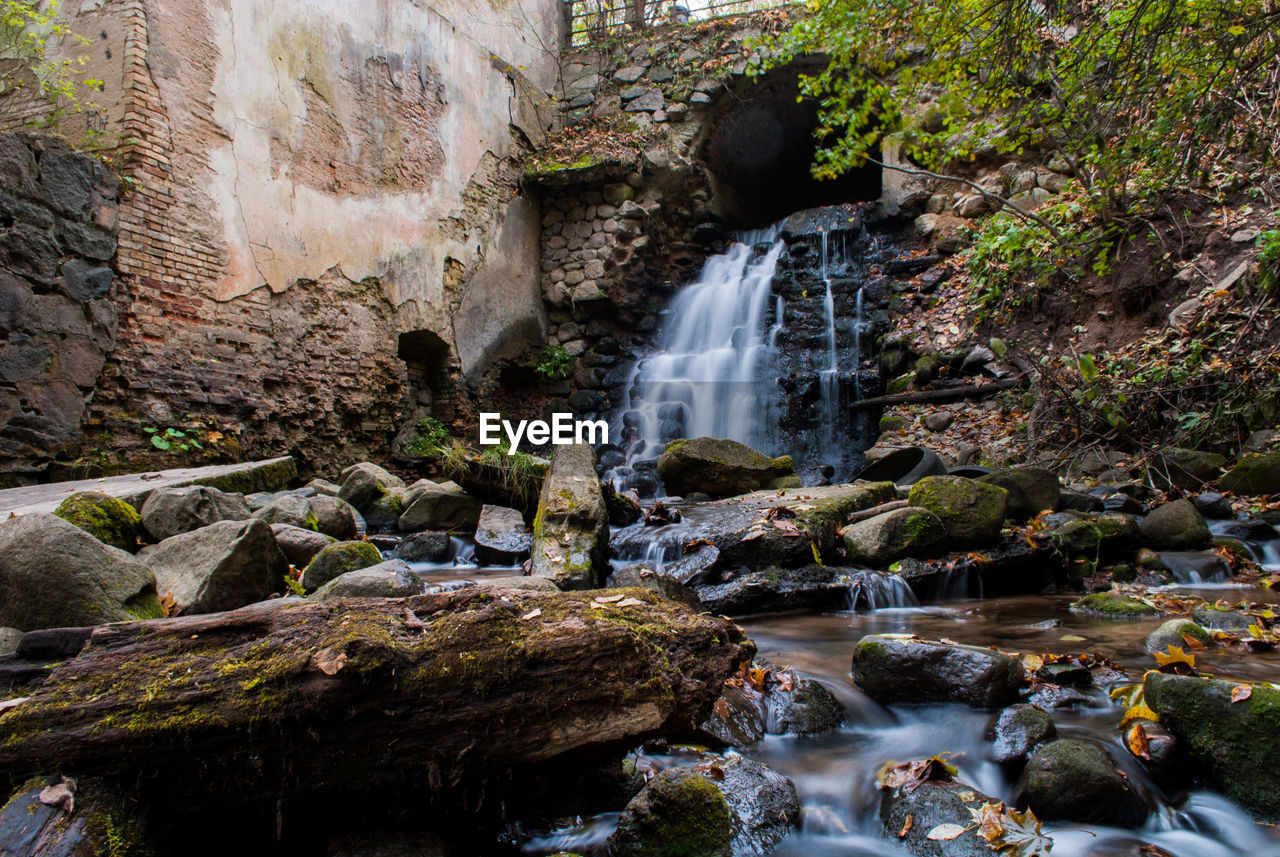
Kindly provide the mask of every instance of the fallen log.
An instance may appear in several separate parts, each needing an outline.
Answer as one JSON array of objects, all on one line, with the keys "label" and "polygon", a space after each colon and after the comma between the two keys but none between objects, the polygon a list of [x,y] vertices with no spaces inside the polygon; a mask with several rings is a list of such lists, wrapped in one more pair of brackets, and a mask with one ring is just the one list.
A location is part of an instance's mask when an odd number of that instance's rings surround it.
[{"label": "fallen log", "polygon": [[644,589],[616,590],[626,597],[601,603],[603,592],[551,593],[538,591],[466,589],[405,599],[348,599],[97,627],[84,651],[54,667],[40,687],[23,691],[27,700],[0,711],[0,769],[13,785],[40,771],[137,777],[173,794],[219,795],[244,802],[348,793],[409,783],[430,793],[484,780],[489,774],[575,750],[691,728],[706,718],[725,681],[755,647],[731,621],[699,614]]},{"label": "fallen log", "polygon": [[848,525],[870,519],[897,509],[906,508],[909,504],[909,500],[896,500],[880,504],[871,508],[851,513],[845,518],[845,525]]},{"label": "fallen log", "polygon": [[1027,376],[1021,375],[1016,377],[982,384],[968,385],[932,390],[887,395],[860,400],[849,405],[850,413],[903,404],[930,403],[945,403],[974,398],[982,398],[1004,390],[1026,386],[1028,382]]}]

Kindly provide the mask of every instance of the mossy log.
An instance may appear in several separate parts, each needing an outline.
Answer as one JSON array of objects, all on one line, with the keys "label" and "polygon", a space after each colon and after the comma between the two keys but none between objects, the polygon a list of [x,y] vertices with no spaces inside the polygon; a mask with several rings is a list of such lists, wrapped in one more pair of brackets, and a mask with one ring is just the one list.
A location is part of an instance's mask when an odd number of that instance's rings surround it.
[{"label": "mossy log", "polygon": [[738,627],[641,589],[614,590],[627,597],[600,603],[603,592],[554,593],[505,589],[467,590],[402,599],[347,599],[97,627],[84,650],[54,667],[41,685],[21,693],[30,698],[0,713],[0,770],[13,784],[44,771],[138,777],[173,793],[217,794],[238,800],[346,793],[407,784],[434,792],[483,781],[516,765],[541,761],[572,750],[687,730],[706,718],[725,681],[755,649]]}]

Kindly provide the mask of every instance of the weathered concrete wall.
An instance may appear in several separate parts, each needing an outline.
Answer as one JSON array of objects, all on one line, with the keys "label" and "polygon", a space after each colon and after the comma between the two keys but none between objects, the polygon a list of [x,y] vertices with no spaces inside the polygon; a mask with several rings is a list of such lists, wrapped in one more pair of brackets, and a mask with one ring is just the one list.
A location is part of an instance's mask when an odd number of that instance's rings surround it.
[{"label": "weathered concrete wall", "polygon": [[[90,414],[94,424],[127,435],[129,426],[181,424],[190,415],[209,417],[250,451],[293,447],[305,457],[350,458],[386,443],[408,409],[425,399],[441,403],[523,340],[541,340],[546,324],[536,293],[537,203],[518,201],[520,157],[546,131],[545,98],[557,78],[561,0],[501,0],[480,4],[454,0],[378,0],[343,4],[325,0],[90,0],[63,6],[71,26],[90,39],[88,73],[105,81],[91,125],[121,135],[114,159],[127,184],[120,215],[118,347]],[[397,350],[399,335],[425,330],[445,344],[435,368],[418,376],[452,380],[452,387],[417,394]]]}]

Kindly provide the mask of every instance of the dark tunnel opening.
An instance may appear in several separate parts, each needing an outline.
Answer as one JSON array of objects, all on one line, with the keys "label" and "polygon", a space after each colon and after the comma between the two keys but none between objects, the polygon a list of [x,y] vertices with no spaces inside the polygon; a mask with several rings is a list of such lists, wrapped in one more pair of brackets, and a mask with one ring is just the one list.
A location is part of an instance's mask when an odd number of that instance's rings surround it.
[{"label": "dark tunnel opening", "polygon": [[717,105],[698,155],[707,170],[714,198],[727,223],[738,228],[752,228],[767,225],[797,210],[831,204],[875,200],[881,196],[881,168],[871,163],[831,180],[819,181],[810,174],[817,143],[813,135],[819,123],[817,99],[799,99],[799,75],[823,68],[824,60],[810,58],[773,70],[742,91],[726,94]]}]

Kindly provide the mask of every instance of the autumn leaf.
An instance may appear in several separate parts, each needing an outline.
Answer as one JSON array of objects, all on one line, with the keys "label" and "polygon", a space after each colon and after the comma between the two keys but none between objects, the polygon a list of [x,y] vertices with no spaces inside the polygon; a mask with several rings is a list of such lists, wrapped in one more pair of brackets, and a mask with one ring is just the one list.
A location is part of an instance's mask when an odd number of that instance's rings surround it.
[{"label": "autumn leaf", "polygon": [[519,618],[523,621],[529,621],[542,615],[542,612],[540,608],[535,608],[535,609],[527,613]]},{"label": "autumn leaf", "polygon": [[614,594],[616,595],[604,596],[599,596],[593,599],[594,600],[606,604],[621,601],[626,597],[625,594]]},{"label": "autumn leaf", "polygon": [[1181,647],[1169,645],[1165,653],[1158,652],[1154,654],[1160,672],[1165,673],[1183,675],[1197,675],[1194,655],[1185,652]]},{"label": "autumn leaf", "polygon": [[934,841],[948,841],[956,838],[972,828],[963,827],[956,824],[948,823],[936,826],[927,834],[926,839]]},{"label": "autumn leaf", "polygon": [[1133,725],[1126,734],[1126,743],[1131,752],[1137,757],[1146,760],[1150,760],[1149,743],[1144,725],[1140,722]]},{"label": "autumn leaf", "polygon": [[645,602],[632,597],[619,602],[616,606],[620,608],[639,606],[644,606]]},{"label": "autumn leaf", "polygon": [[901,828],[897,834],[898,839],[904,838],[912,828],[914,823],[914,819],[912,814],[908,814]]},{"label": "autumn leaf", "polygon": [[1182,634],[1181,636],[1188,648],[1193,650],[1204,649],[1206,644],[1188,634]]},{"label": "autumn leaf", "polygon": [[957,772],[955,767],[946,762],[944,754],[924,760],[919,760],[901,763],[886,763],[877,777],[883,789],[905,788],[909,794],[922,784],[929,781],[950,782]]},{"label": "autumn leaf", "polygon": [[1141,720],[1158,721],[1159,716],[1143,702],[1138,702],[1127,709],[1125,713],[1120,725],[1122,729],[1134,721]]},{"label": "autumn leaf", "polygon": [[312,654],[310,661],[311,665],[326,675],[334,677],[343,667],[347,660],[347,655],[330,646]]},{"label": "autumn leaf", "polygon": [[713,714],[717,719],[724,720],[728,720],[730,713],[730,708],[727,701],[723,698],[718,698],[713,705]]},{"label": "autumn leaf", "polygon": [[1239,702],[1244,701],[1250,698],[1252,694],[1252,686],[1243,684],[1233,687],[1231,694],[1231,701],[1233,704]]}]

